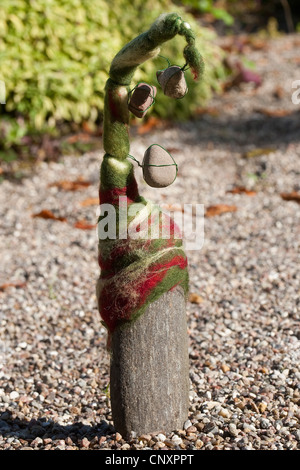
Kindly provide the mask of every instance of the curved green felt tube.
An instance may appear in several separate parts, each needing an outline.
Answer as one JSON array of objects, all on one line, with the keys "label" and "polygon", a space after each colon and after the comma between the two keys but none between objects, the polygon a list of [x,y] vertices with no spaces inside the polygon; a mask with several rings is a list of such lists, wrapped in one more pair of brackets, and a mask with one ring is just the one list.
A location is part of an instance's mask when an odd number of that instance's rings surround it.
[{"label": "curved green felt tube", "polygon": [[[153,23],[149,30],[141,34],[122,48],[112,61],[109,74],[109,78],[106,84],[106,91],[104,109],[104,120],[103,141],[105,153],[117,159],[123,160],[127,158],[130,148],[128,130],[129,125],[128,94],[133,76],[138,66],[147,60],[156,57],[159,53],[161,44],[171,39],[178,34],[185,37],[187,44],[183,51],[183,55],[187,64],[191,69],[195,79],[201,77],[204,67],[204,63],[201,55],[195,45],[195,36],[188,23],[184,22],[177,13],[163,14]],[[113,184],[113,181],[105,181],[103,185],[108,185]]]}]

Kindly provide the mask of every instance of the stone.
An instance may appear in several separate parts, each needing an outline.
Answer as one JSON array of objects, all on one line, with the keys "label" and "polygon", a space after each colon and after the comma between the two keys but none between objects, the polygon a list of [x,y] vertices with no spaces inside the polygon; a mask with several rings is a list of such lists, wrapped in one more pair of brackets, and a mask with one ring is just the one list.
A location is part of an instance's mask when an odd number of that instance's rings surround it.
[{"label": "stone", "polygon": [[190,420],[186,420],[184,424],[183,429],[186,430],[190,427],[192,426],[192,422]]},{"label": "stone", "polygon": [[175,445],[179,445],[182,444],[182,438],[181,438],[175,434],[172,438],[171,441],[174,442]]},{"label": "stone", "polygon": [[239,431],[234,423],[230,423],[228,427],[230,435],[234,437],[236,437],[238,435]]},{"label": "stone", "polygon": [[165,95],[172,98],[179,99],[183,98],[186,94],[188,90],[183,70],[178,66],[171,66],[163,71],[157,71],[157,79],[162,88]]},{"label": "stone", "polygon": [[222,364],[221,367],[222,371],[225,373],[229,371],[230,369],[230,367],[226,364]]},{"label": "stone", "polygon": [[260,412],[260,413],[264,413],[266,410],[268,406],[269,405],[265,402],[261,402],[258,404],[258,408]]},{"label": "stone", "polygon": [[130,449],[130,445],[127,443],[126,443],[121,446],[121,450],[129,450]]},{"label": "stone", "polygon": [[203,447],[204,443],[199,439],[195,442],[197,443],[195,444],[197,449],[199,449]]},{"label": "stone", "polygon": [[10,394],[10,399],[14,400],[18,398],[19,398],[19,393],[16,391],[12,391]]},{"label": "stone", "polygon": [[35,446],[42,445],[43,443],[43,439],[37,436],[31,443],[31,446]]},{"label": "stone", "polygon": [[150,107],[154,102],[157,90],[155,86],[151,86],[146,83],[142,82],[137,85],[132,94],[128,106],[129,110],[137,117],[140,118],[144,117],[146,113]]},{"label": "stone", "polygon": [[161,188],[166,187],[173,183],[176,178],[177,174],[177,166],[171,155],[163,148],[157,144],[153,144],[145,152],[143,161],[142,165],[143,169],[143,175],[144,179],[149,186],[157,188]]},{"label": "stone", "polygon": [[197,428],[194,426],[192,425],[190,426],[186,429],[187,433],[193,433],[197,432]]},{"label": "stone", "polygon": [[218,414],[223,417],[226,418],[230,418],[231,414],[229,410],[225,408],[221,408]]},{"label": "stone", "polygon": [[90,442],[85,436],[81,441],[80,443],[81,447],[86,448],[88,448],[90,446]]}]

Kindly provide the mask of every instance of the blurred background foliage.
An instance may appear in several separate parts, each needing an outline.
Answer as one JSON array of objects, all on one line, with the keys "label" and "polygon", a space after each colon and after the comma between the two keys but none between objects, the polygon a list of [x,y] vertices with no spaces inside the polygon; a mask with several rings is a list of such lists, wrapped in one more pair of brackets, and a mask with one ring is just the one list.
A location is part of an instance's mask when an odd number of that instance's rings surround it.
[{"label": "blurred background foliage", "polygon": [[[149,27],[152,21],[161,13],[174,10],[174,4],[167,0],[2,0],[0,7],[0,80],[4,80],[6,87],[6,105],[1,107],[1,117],[0,132],[2,146],[8,148],[21,141],[24,135],[31,132],[43,132],[51,130],[63,122],[81,123],[86,121],[92,123],[99,121],[103,108],[103,95],[111,60],[124,44]],[[222,52],[213,43],[214,33],[206,28],[200,28],[192,16],[176,5],[176,11],[182,13],[196,31],[200,50],[205,58],[206,66],[205,80],[198,84],[189,83],[189,93],[185,100],[178,101],[167,99],[162,92],[153,109],[158,116],[184,118],[198,105],[210,96],[212,90],[217,89],[219,80],[224,74],[222,63]],[[167,66],[162,58],[146,63],[135,75],[136,82],[143,80],[153,83],[156,81],[155,70]],[[183,39],[179,37],[164,46],[161,52],[175,64],[183,64],[182,50],[185,44]]]},{"label": "blurred background foliage", "polygon": [[[197,84],[192,81],[189,72],[186,73],[189,91],[184,100],[170,100],[160,91],[151,113],[161,118],[184,119],[190,117],[198,106],[203,105],[213,92],[219,90],[221,81],[226,77],[226,70],[223,64],[224,51],[215,44],[216,32],[211,23],[217,22],[230,32],[234,27],[235,21],[245,17],[245,10],[248,15],[262,13],[270,16],[270,12],[282,7],[287,0],[217,0],[14,0],[1,0],[0,9],[0,79],[6,83],[6,105],[0,105],[0,158],[10,161],[16,158],[16,146],[25,144],[28,135],[61,135],[72,126],[88,125],[91,130],[101,124],[104,88],[111,60],[121,47],[138,34],[147,29],[153,20],[163,12],[176,11],[189,21],[197,36],[198,46],[204,57],[206,66],[204,79]],[[140,81],[155,83],[155,71],[166,66],[166,62],[160,58],[145,63],[136,73],[134,85]],[[185,42],[179,37],[162,46],[161,54],[169,58],[172,64],[183,64],[182,50]],[[299,0],[289,0],[288,6],[297,7]]]}]

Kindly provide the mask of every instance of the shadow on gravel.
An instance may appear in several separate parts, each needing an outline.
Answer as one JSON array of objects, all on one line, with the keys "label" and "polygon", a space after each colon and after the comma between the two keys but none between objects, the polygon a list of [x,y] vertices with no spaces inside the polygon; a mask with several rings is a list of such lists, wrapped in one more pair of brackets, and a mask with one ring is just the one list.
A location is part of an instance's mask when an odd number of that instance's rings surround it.
[{"label": "shadow on gravel", "polygon": [[300,109],[284,116],[271,116],[265,115],[259,112],[254,112],[250,115],[243,116],[239,112],[236,117],[224,114],[220,109],[220,114],[216,116],[207,114],[197,118],[191,122],[182,124],[186,132],[183,134],[183,140],[187,143],[196,145],[205,142],[209,142],[222,147],[227,144],[256,147],[256,146],[275,147],[300,142]]},{"label": "shadow on gravel", "polygon": [[8,411],[0,414],[0,434],[4,437],[13,437],[17,439],[23,439],[28,441],[32,441],[37,437],[44,439],[48,438],[52,440],[63,439],[70,437],[75,445],[79,439],[80,440],[86,436],[90,440],[96,437],[106,436],[115,432],[114,428],[104,420],[95,426],[87,425],[79,421],[69,425],[61,425],[53,421],[46,418],[34,419],[28,421],[14,417],[12,413]]},{"label": "shadow on gravel", "polygon": [[[240,153],[258,147],[267,148],[271,151],[284,148],[288,144],[300,142],[300,110],[291,113],[280,109],[269,112],[274,114],[272,115],[265,114],[259,110],[255,110],[250,114],[237,110],[236,116],[228,115],[221,110],[217,109],[211,113],[208,112],[200,116],[196,114],[195,118],[185,122],[177,122],[169,123],[167,127],[177,128],[182,143],[202,147],[207,145],[215,148],[228,149],[236,151],[239,146]],[[36,167],[32,164],[31,171],[23,173],[21,168],[17,171],[4,172],[2,176],[6,179],[17,185],[21,185],[24,178],[31,177]],[[135,138],[139,137],[138,132],[138,127],[131,126],[131,135]],[[163,134],[164,130],[158,130]]]}]

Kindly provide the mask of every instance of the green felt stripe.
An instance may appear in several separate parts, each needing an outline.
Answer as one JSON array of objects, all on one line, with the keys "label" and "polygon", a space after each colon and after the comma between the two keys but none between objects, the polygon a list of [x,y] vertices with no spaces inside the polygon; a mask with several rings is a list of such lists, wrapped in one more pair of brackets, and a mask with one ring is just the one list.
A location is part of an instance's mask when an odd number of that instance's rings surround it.
[{"label": "green felt stripe", "polygon": [[166,275],[162,281],[153,289],[147,298],[146,302],[137,310],[133,312],[130,321],[123,321],[119,324],[118,328],[123,328],[132,322],[136,321],[146,310],[150,303],[154,302],[155,300],[159,299],[160,296],[169,291],[176,285],[182,287],[186,298],[188,293],[189,287],[189,276],[187,268],[182,269],[176,266],[169,269]]},{"label": "green felt stripe", "polygon": [[104,156],[101,166],[100,174],[101,182],[101,190],[106,190],[114,188],[123,188],[129,185],[134,177],[134,168],[132,163],[126,159],[120,160],[116,158],[111,155],[106,153]]}]

